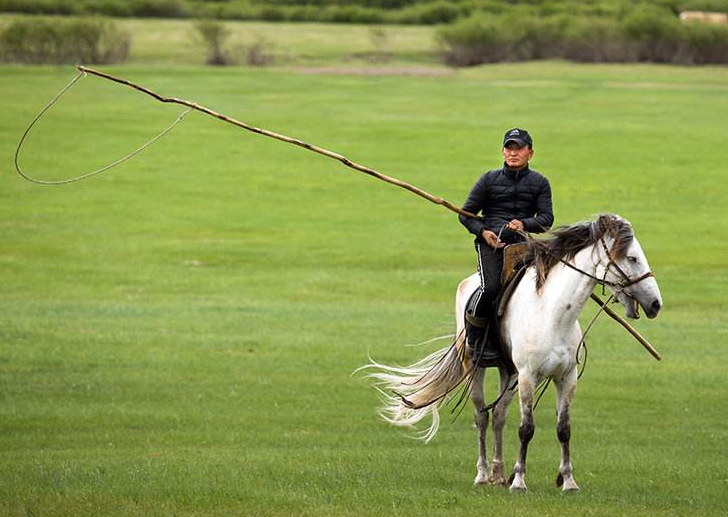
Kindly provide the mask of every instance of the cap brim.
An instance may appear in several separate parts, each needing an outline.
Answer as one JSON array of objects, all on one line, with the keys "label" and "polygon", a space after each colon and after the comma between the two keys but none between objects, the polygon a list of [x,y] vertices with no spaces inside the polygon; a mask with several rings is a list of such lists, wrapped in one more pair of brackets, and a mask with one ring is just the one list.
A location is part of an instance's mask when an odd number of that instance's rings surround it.
[{"label": "cap brim", "polygon": [[516,138],[510,138],[506,140],[505,140],[503,144],[503,147],[507,147],[508,143],[512,142],[516,143],[519,147],[523,147],[528,145],[528,143],[524,140]]}]

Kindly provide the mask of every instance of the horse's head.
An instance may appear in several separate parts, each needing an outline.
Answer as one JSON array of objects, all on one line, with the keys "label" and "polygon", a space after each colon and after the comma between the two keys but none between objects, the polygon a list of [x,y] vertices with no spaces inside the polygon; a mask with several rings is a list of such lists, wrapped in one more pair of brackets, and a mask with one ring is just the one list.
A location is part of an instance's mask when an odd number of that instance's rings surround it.
[{"label": "horse's head", "polygon": [[604,235],[605,253],[608,262],[605,279],[609,282],[608,286],[616,298],[625,308],[626,317],[638,320],[640,305],[648,318],[655,318],[662,307],[663,303],[658,285],[651,271],[646,257],[628,222],[620,218],[614,218],[618,221],[616,228],[609,229]]}]

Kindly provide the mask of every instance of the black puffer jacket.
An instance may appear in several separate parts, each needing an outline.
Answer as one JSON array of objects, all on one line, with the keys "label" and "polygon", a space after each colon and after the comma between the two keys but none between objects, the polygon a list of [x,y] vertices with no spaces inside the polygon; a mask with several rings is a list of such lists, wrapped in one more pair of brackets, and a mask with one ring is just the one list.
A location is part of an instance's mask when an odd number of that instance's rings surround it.
[{"label": "black puffer jacket", "polygon": [[[459,220],[478,240],[482,241],[481,233],[483,229],[492,230],[497,236],[503,226],[513,219],[523,220],[525,230],[531,233],[542,233],[550,228],[554,221],[550,184],[544,176],[528,167],[518,171],[511,169],[504,165],[501,169],[489,171],[481,176],[475,184],[462,208],[475,214],[482,212],[480,219],[473,219],[460,215]],[[519,234],[504,228],[501,235],[502,242],[513,243],[522,240]]]}]

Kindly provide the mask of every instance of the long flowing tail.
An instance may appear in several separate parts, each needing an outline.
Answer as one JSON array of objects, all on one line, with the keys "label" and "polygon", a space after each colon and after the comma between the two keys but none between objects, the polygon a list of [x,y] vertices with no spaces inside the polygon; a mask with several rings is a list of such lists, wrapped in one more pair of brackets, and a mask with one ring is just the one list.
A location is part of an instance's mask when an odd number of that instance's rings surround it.
[{"label": "long flowing tail", "polygon": [[379,411],[380,416],[386,421],[397,426],[413,426],[429,415],[433,416],[431,425],[416,436],[428,443],[433,438],[439,427],[439,407],[448,400],[448,396],[467,378],[472,369],[465,351],[463,332],[461,332],[450,346],[435,352],[415,363],[405,367],[389,366],[378,363],[370,358],[370,362],[357,371],[372,369],[376,371],[366,376],[377,380],[377,388],[383,396],[383,404]]}]

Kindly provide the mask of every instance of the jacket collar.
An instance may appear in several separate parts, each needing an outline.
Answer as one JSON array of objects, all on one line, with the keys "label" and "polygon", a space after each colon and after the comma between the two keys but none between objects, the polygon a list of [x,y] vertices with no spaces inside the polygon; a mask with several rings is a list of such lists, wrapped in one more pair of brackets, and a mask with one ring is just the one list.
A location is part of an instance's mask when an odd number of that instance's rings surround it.
[{"label": "jacket collar", "polygon": [[504,162],[502,171],[508,176],[513,178],[518,179],[528,173],[530,170],[528,163],[524,168],[516,170],[509,167]]}]

